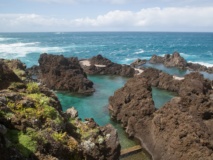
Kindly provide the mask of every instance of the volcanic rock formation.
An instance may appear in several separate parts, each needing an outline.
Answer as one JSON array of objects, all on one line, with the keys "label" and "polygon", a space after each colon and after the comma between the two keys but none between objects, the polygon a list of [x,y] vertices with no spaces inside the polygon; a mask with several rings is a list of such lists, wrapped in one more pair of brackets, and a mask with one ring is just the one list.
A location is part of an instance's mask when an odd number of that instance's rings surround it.
[{"label": "volcanic rock formation", "polygon": [[195,63],[190,63],[190,62],[188,63],[183,57],[182,58],[178,52],[174,52],[174,53],[170,55],[171,54],[165,54],[165,56],[163,57],[155,55],[153,55],[151,59],[150,58],[149,63],[156,64],[160,63],[165,65],[167,67],[176,67],[182,69],[188,69],[194,71],[202,71],[210,73],[213,73],[213,67],[206,67],[206,66]]},{"label": "volcanic rock formation", "polygon": [[40,74],[37,78],[50,89],[67,91],[81,93],[90,93],[94,92],[93,85],[93,83],[89,80],[88,80],[86,75],[81,67],[77,58],[65,58],[64,56],[60,55],[61,56],[46,54],[47,53],[40,55],[39,62],[39,66]]},{"label": "volcanic rock formation", "polygon": [[115,63],[106,58],[101,55],[98,55],[91,58],[92,59],[84,60],[80,61],[80,63],[82,67],[87,74],[98,75],[118,75],[126,77],[133,77],[135,73],[135,69],[128,65],[123,65]]},{"label": "volcanic rock formation", "polygon": [[[21,80],[13,71],[14,68],[9,65],[4,60],[0,62],[1,76],[0,87],[0,160],[9,160],[13,159],[20,160],[26,159],[39,160],[54,160],[58,159],[69,160],[69,159],[76,160],[82,159],[95,160],[115,160],[119,159],[120,151],[120,146],[116,130],[110,125],[100,127],[91,119],[87,119],[83,123],[77,116],[76,110],[72,109],[72,115],[69,109],[65,114],[62,110],[59,100],[53,92],[43,85],[32,82],[29,82],[29,79]],[[22,70],[23,68],[16,67],[16,69]],[[66,64],[68,60],[64,60]]]},{"label": "volcanic rock formation", "polygon": [[[168,159],[170,160],[185,159],[201,160],[199,159],[211,160],[213,156],[213,92],[210,80],[204,79],[202,75],[198,73],[191,73],[182,80],[175,80],[169,75],[155,69],[147,69],[139,76],[133,78],[128,81],[123,88],[117,90],[109,100],[109,108],[113,119],[121,122],[129,136],[137,138],[152,156],[153,160],[163,160]],[[168,90],[177,92],[178,96],[174,98],[159,109],[155,109],[151,91],[152,91],[152,86]]]}]

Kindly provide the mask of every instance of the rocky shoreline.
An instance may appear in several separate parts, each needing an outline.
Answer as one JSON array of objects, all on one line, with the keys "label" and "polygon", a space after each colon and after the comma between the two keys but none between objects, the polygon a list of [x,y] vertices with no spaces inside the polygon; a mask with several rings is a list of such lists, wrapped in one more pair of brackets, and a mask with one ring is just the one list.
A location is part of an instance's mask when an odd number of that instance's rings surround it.
[{"label": "rocky shoreline", "polygon": [[[116,91],[114,95],[109,100],[109,108],[111,113],[111,117],[122,124],[129,136],[139,139],[142,146],[144,146],[151,155],[154,160],[167,159],[175,160],[176,159],[212,159],[213,155],[213,129],[213,98],[212,81],[203,78],[202,74],[196,73],[191,73],[182,80],[175,80],[172,76],[155,69],[146,69],[142,74],[131,79],[126,83],[124,87]],[[155,109],[151,93],[152,89],[150,88],[153,86],[175,92],[179,95],[174,98],[159,109]]]},{"label": "rocky shoreline", "polygon": [[91,117],[82,122],[77,116],[77,112],[72,108],[68,109],[65,113],[63,112],[59,101],[55,94],[48,88],[44,85],[32,82],[28,75],[24,66],[19,60],[0,60],[0,87],[0,149],[1,160],[10,160],[14,159],[19,160],[27,159],[34,160],[53,160],[62,159],[66,160],[70,159],[77,160],[81,159],[96,160],[98,159],[103,160],[117,160],[120,154],[120,146],[116,130],[110,124],[103,127],[98,126]]},{"label": "rocky shoreline", "polygon": [[162,64],[166,67],[173,67],[178,68],[182,70],[187,70],[201,72],[206,72],[212,74],[213,74],[213,67],[207,67],[203,65],[196,63],[187,62],[183,57],[182,58],[178,52],[174,52],[174,53],[170,55],[171,54],[165,54],[164,57],[159,56],[155,55],[154,55],[149,59],[151,60],[143,60],[139,59],[132,63],[131,66],[138,67],[140,67],[148,62],[152,64]]},{"label": "rocky shoreline", "polygon": [[[115,160],[119,159],[120,151],[120,146],[116,130],[110,125],[102,127],[98,126],[91,117],[82,122],[78,117],[75,108],[68,109],[66,113],[63,112],[59,101],[55,94],[50,90],[59,90],[84,94],[90,94],[94,92],[93,83],[87,79],[87,74],[96,75],[118,75],[130,78],[125,85],[125,86],[115,92],[109,99],[109,108],[112,119],[120,122],[129,136],[138,139],[141,143],[152,156],[153,160],[169,159],[173,160],[180,159],[200,159],[211,160],[213,156],[213,95],[212,80],[205,79],[200,73],[193,72],[183,78],[173,76],[156,69],[140,67],[147,62],[152,63],[161,63],[168,67],[176,67],[182,69],[190,69],[212,73],[212,69],[195,64],[188,63],[177,53],[170,55],[165,55],[164,57],[154,56],[148,61],[144,60],[138,60],[130,65],[123,65],[117,64],[107,59],[100,55],[95,56],[89,59],[79,60],[73,57],[67,58],[61,55],[50,55],[45,53],[40,56],[38,66],[27,69],[25,65],[18,60],[0,60],[0,155],[5,159],[67,159],[67,157],[73,157],[73,159]],[[154,106],[154,102],[152,98],[152,87],[163,89],[177,93],[178,96],[174,98],[158,110]]]}]

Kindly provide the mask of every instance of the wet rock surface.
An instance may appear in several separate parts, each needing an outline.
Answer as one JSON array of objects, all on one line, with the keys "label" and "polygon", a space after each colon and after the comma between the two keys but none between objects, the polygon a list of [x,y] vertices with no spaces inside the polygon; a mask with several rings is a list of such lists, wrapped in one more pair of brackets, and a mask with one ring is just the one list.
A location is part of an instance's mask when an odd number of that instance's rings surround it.
[{"label": "wet rock surface", "polygon": [[[154,160],[160,160],[169,159],[173,160],[180,159],[204,159],[211,160],[213,157],[213,128],[213,103],[212,96],[213,92],[210,80],[204,79],[202,75],[198,73],[191,73],[185,76],[185,79],[179,81],[174,79],[169,75],[155,69],[147,69],[139,76],[133,78],[128,81],[123,88],[120,89],[115,92],[114,96],[110,97],[109,102],[110,106],[109,106],[112,118],[121,122],[129,136],[139,139],[143,147],[145,147]],[[171,100],[158,110],[155,109],[151,94],[151,86],[153,86],[178,93],[178,96]]]}]

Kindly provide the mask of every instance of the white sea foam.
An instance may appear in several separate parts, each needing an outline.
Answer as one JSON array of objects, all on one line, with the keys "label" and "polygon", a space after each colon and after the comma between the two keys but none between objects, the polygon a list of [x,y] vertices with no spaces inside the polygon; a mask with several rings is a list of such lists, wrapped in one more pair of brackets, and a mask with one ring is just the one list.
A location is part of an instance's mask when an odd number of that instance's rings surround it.
[{"label": "white sea foam", "polygon": [[0,57],[3,58],[14,58],[25,57],[27,54],[32,53],[45,53],[43,52],[52,53],[56,53],[58,52],[63,53],[65,50],[63,48],[59,47],[42,47],[38,45],[40,44],[39,42],[25,43],[20,42],[18,43],[4,44],[0,44]]},{"label": "white sea foam", "polygon": [[181,56],[185,58],[196,57],[198,56],[194,55],[184,53],[180,53]]},{"label": "white sea foam", "polygon": [[190,61],[189,62],[193,63],[197,63],[203,65],[207,67],[213,67],[213,64],[212,63],[200,62],[196,62],[192,61],[194,62]]},{"label": "white sea foam", "polygon": [[138,51],[133,54],[140,54],[146,52],[142,49],[139,49]]},{"label": "white sea foam", "polygon": [[6,38],[0,37],[0,42],[2,42],[12,40],[17,39],[15,38]]},{"label": "white sea foam", "polygon": [[123,64],[129,64],[135,61],[137,58],[126,58],[120,62]]}]

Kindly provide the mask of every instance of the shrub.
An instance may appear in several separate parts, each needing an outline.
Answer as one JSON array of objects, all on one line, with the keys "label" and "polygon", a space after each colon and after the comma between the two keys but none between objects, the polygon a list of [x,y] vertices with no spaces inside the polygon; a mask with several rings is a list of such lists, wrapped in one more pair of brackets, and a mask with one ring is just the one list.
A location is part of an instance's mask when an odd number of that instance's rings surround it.
[{"label": "shrub", "polygon": [[48,118],[55,119],[57,118],[57,113],[56,109],[50,106],[46,105],[44,105],[43,108],[43,114],[44,118]]},{"label": "shrub", "polygon": [[67,133],[66,132],[62,133],[63,132],[57,133],[59,132],[55,132],[52,134],[52,138],[56,141],[63,142],[61,143],[66,143],[66,139],[65,139],[67,135]]},{"label": "shrub", "polygon": [[39,93],[39,87],[37,83],[33,82],[29,83],[27,85],[27,93],[32,93],[30,94],[35,93]]},{"label": "shrub", "polygon": [[20,133],[18,138],[19,142],[19,144],[18,142],[17,147],[20,151],[25,157],[29,157],[30,154],[35,152],[36,150],[36,145],[37,147],[36,141],[33,141],[31,137],[27,135],[24,135],[21,131],[21,135]]},{"label": "shrub", "polygon": [[38,105],[48,105],[50,100],[51,99],[43,94],[39,93],[32,93],[34,94],[30,94],[26,96],[37,102],[38,103],[40,104]]}]

